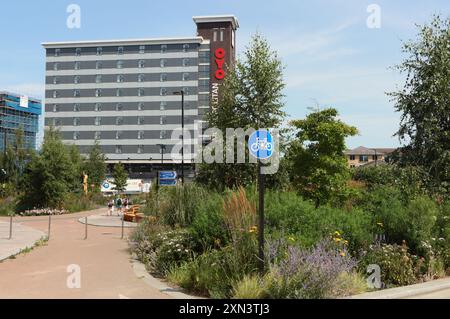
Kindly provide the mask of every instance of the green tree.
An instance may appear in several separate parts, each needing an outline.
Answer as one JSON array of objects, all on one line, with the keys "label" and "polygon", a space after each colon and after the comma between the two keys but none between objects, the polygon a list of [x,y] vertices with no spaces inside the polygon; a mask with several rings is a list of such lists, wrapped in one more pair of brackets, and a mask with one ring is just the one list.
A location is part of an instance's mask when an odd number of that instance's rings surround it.
[{"label": "green tree", "polygon": [[105,155],[101,152],[101,148],[97,140],[91,148],[86,161],[84,165],[84,171],[88,176],[91,184],[95,185],[95,191],[100,191],[100,187],[102,183],[105,179],[107,167],[106,163],[106,159]]},{"label": "green tree", "polygon": [[401,64],[396,67],[400,72],[406,74],[406,82],[401,90],[390,94],[394,101],[396,110],[401,113],[401,122],[397,135],[406,145],[400,150],[399,163],[417,165],[424,167],[439,186],[450,189],[450,121],[449,117],[450,111],[450,18],[442,19],[436,15],[431,23],[421,27],[417,40],[404,43],[403,52],[409,56]]},{"label": "green tree", "polygon": [[[282,64],[276,53],[272,51],[267,41],[259,34],[255,34],[243,55],[244,59],[237,61],[235,68],[228,70],[226,79],[220,89],[220,100],[217,105],[213,106],[207,117],[210,127],[218,128],[225,134],[226,128],[241,128],[245,130],[249,128],[274,128],[279,127],[285,115],[283,111],[283,90],[285,86],[283,79],[283,69]],[[216,163],[201,165],[196,181],[218,188],[233,187],[240,185],[248,185],[256,180],[256,170],[255,165],[247,164],[225,164]]]},{"label": "green tree", "polygon": [[291,164],[292,181],[302,195],[314,201],[317,207],[332,200],[341,200],[346,195],[347,183],[351,176],[347,165],[347,161],[344,155],[345,148],[345,137],[357,135],[357,129],[344,123],[337,119],[338,113],[336,109],[328,108],[327,109],[315,111],[309,114],[305,119],[292,121],[291,125],[297,130],[296,137],[292,142],[288,152],[287,157]]},{"label": "green tree", "polygon": [[42,207],[57,208],[61,207],[68,193],[76,190],[71,188],[74,184],[76,171],[72,162],[73,157],[69,153],[67,148],[62,142],[59,133],[52,128],[46,132],[41,151],[39,154],[33,154],[31,159],[27,166],[26,172],[24,177],[23,188],[25,192],[22,199],[24,205],[30,207]]},{"label": "green tree", "polygon": [[125,169],[123,164],[121,162],[114,164],[113,173],[113,177],[115,186],[113,189],[119,192],[123,192],[126,188],[127,184],[128,174]]}]

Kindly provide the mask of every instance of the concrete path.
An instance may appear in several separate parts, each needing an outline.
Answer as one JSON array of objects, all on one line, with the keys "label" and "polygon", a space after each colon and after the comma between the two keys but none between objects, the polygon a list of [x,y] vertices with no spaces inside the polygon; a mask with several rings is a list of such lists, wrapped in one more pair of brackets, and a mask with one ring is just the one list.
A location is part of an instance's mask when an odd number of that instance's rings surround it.
[{"label": "concrete path", "polygon": [[419,284],[383,290],[367,293],[362,294],[350,297],[352,299],[450,299],[450,278],[441,279]]},{"label": "concrete path", "polygon": [[[26,254],[20,255],[15,259],[9,259],[0,263],[0,298],[40,298],[51,299],[94,298],[121,299],[134,298],[170,298],[170,296],[161,292],[158,288],[151,287],[135,274],[126,240],[121,240],[121,228],[88,227],[88,240],[83,240],[85,225],[78,222],[79,218],[90,215],[106,214],[106,209],[70,215],[56,216],[52,217],[51,234],[48,245],[37,248]],[[33,228],[47,233],[48,223],[48,217],[23,217],[14,219],[25,226]],[[76,286],[79,266],[81,288],[68,288]],[[0,222],[6,222],[5,218],[0,218]],[[131,229],[126,229],[128,235]]]},{"label": "concrete path", "polygon": [[19,224],[13,223],[12,228],[12,237],[13,238],[9,239],[10,229],[10,222],[0,222],[0,261],[2,261],[20,253],[22,251],[28,248],[32,248],[39,240],[47,236],[44,232]]}]

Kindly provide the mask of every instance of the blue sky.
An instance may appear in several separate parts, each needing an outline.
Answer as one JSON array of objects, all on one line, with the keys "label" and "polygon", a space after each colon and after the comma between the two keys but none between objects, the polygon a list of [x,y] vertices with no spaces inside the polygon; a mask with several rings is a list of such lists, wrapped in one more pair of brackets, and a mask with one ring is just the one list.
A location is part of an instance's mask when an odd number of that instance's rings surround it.
[{"label": "blue sky", "polygon": [[[291,118],[302,118],[308,113],[308,108],[318,105],[322,107],[332,106],[338,109],[343,120],[358,127],[361,135],[348,139],[348,146],[391,147],[398,145],[398,139],[392,136],[398,127],[399,117],[385,93],[393,90],[402,83],[402,76],[388,68],[402,61],[401,45],[403,40],[414,38],[416,33],[415,23],[422,24],[430,20],[432,14],[437,13],[447,17],[450,13],[450,2],[446,0],[412,1],[321,0],[311,1],[285,0],[272,1],[238,0],[172,0],[156,1],[130,0],[126,1],[90,0],[46,0],[34,1],[17,0],[1,2],[0,37],[3,46],[0,55],[0,89],[6,89],[39,97],[44,96],[44,52],[40,42],[53,41],[146,38],[195,35],[195,26],[191,18],[195,15],[234,14],[239,18],[241,27],[237,33],[238,49],[242,51],[252,35],[257,31],[264,35],[278,52],[285,66],[286,96],[286,110]],[[70,29],[66,28],[67,6],[73,3],[81,6],[81,29]],[[365,23],[369,15],[366,8],[373,2],[381,7],[381,29],[369,29]]]}]

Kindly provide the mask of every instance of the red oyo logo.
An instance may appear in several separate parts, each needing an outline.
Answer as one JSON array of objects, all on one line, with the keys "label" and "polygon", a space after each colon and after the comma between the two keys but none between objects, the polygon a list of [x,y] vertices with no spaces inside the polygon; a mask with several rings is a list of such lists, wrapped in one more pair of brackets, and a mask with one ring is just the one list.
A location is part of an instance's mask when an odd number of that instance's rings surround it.
[{"label": "red oyo logo", "polygon": [[215,52],[215,61],[218,69],[217,70],[215,73],[215,75],[216,79],[221,80],[223,80],[225,77],[224,65],[225,61],[225,50],[222,48],[218,48]]}]

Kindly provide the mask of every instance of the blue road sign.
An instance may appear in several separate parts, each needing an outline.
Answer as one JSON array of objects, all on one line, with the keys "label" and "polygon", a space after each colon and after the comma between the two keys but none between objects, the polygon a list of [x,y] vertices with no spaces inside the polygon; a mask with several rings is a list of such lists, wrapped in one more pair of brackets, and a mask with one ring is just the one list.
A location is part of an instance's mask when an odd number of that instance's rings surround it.
[{"label": "blue road sign", "polygon": [[176,186],[177,184],[177,180],[175,179],[163,179],[159,181],[160,186]]},{"label": "blue road sign", "polygon": [[258,159],[266,159],[270,158],[273,154],[274,144],[272,136],[268,130],[258,130],[251,135],[248,142],[248,146],[250,154]]},{"label": "blue road sign", "polygon": [[177,172],[173,171],[162,171],[160,172],[159,173],[159,179],[176,179],[177,177]]}]

